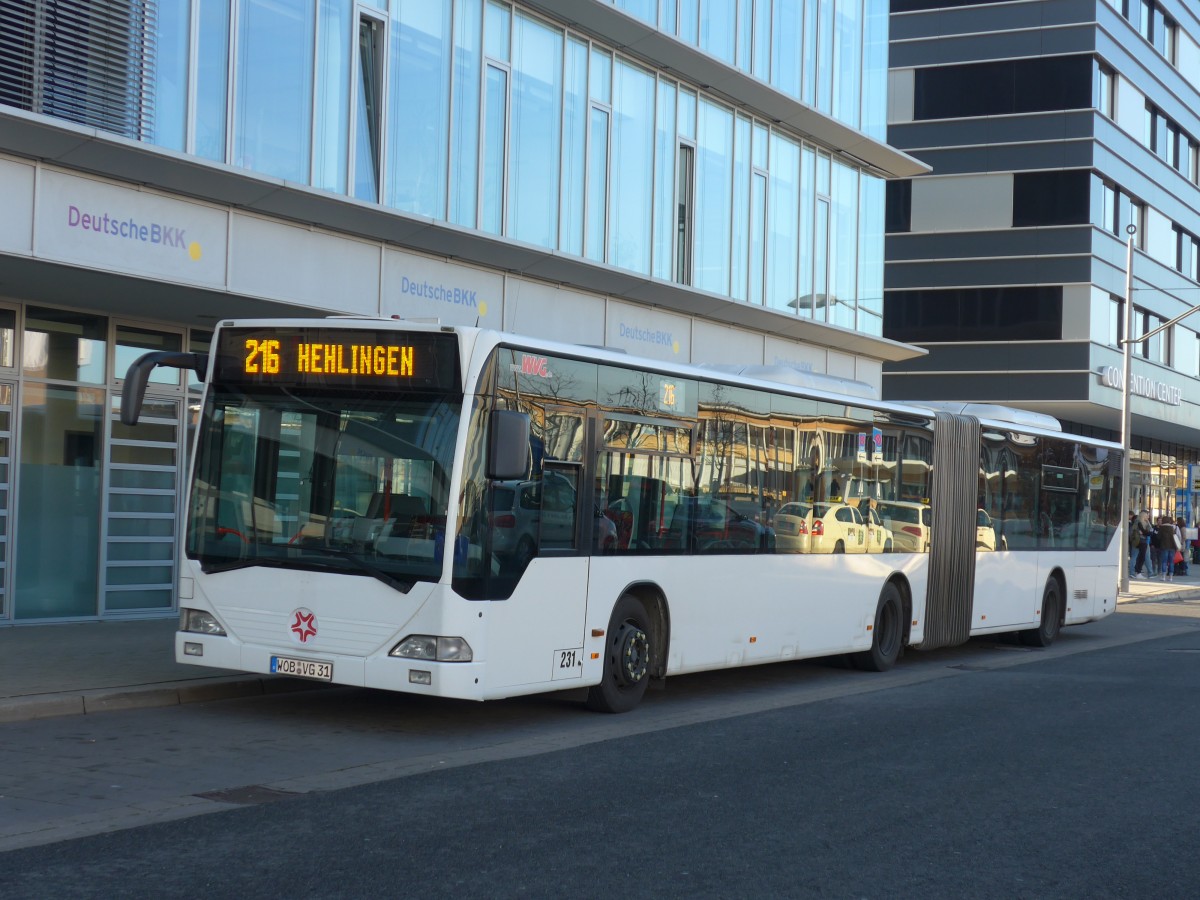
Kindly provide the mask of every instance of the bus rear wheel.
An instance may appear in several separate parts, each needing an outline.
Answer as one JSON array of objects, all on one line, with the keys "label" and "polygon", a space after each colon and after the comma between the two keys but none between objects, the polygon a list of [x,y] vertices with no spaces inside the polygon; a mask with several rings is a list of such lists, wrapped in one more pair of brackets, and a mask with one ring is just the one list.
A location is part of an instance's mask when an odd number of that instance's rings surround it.
[{"label": "bus rear wheel", "polygon": [[1041,605],[1041,619],[1038,627],[1020,632],[1019,637],[1022,644],[1032,647],[1049,647],[1057,637],[1060,629],[1062,610],[1061,594],[1059,584],[1055,578],[1050,578],[1046,584]]},{"label": "bus rear wheel", "polygon": [[901,593],[894,583],[890,582],[884,586],[879,599],[872,632],[872,644],[869,650],[851,654],[850,659],[855,667],[864,671],[882,672],[891,669],[898,660],[902,646],[904,630],[904,609]]},{"label": "bus rear wheel", "polygon": [[632,710],[642,699],[650,679],[652,642],[650,636],[650,621],[644,605],[638,598],[626,593],[619,599],[614,608],[606,635],[603,673],[601,682],[588,690],[587,706],[594,710],[612,713],[620,713]]}]

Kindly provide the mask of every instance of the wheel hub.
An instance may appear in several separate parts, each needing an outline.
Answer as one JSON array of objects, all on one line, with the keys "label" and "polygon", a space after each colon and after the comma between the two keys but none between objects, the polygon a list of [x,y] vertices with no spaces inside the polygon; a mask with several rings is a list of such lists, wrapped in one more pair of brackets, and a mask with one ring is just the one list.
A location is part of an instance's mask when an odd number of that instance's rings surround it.
[{"label": "wheel hub", "polygon": [[645,631],[629,622],[622,626],[618,639],[619,664],[616,669],[620,682],[626,686],[636,685],[642,681],[648,673],[649,650],[648,637]]}]

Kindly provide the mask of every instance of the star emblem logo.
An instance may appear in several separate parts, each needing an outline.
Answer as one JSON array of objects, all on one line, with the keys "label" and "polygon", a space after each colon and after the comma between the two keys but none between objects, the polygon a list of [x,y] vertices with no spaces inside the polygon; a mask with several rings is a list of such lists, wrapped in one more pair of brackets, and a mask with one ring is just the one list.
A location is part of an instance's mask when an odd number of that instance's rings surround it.
[{"label": "star emblem logo", "polygon": [[294,618],[290,628],[293,635],[300,643],[306,643],[309,638],[317,636],[317,626],[315,620],[315,614],[305,608],[294,611]]}]

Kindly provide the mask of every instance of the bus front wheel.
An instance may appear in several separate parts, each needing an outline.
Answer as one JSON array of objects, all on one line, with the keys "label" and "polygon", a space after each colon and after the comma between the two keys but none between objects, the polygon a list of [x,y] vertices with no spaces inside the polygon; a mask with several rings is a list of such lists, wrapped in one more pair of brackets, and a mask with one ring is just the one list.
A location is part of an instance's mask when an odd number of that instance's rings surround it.
[{"label": "bus front wheel", "polygon": [[1059,634],[1062,612],[1062,607],[1059,582],[1054,578],[1050,578],[1046,584],[1041,605],[1041,617],[1039,626],[1019,633],[1020,642],[1029,647],[1049,647]]},{"label": "bus front wheel", "polygon": [[901,593],[894,583],[890,582],[884,586],[879,599],[872,632],[872,644],[869,650],[853,654],[850,658],[854,666],[860,670],[880,672],[886,671],[893,667],[899,657],[903,642],[904,626],[904,607]]},{"label": "bus front wheel", "polygon": [[650,679],[651,657],[650,620],[642,601],[630,594],[624,594],[614,607],[606,637],[602,681],[588,690],[587,706],[601,712],[620,713],[632,710],[641,701]]}]

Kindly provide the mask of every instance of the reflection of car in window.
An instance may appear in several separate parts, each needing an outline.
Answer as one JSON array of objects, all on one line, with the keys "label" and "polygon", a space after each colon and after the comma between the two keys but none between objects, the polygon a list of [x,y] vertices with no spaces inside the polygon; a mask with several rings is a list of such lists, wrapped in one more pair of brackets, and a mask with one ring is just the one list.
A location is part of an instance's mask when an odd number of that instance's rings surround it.
[{"label": "reflection of car in window", "polygon": [[[977,514],[975,546],[977,550],[992,551],[997,550],[997,530],[989,513],[983,509],[978,509]],[[1000,549],[1006,549],[1003,538],[1000,538]]]},{"label": "reflection of car in window", "polygon": [[892,532],[894,548],[897,552],[929,552],[931,529],[931,514],[929,505],[913,501],[880,501],[878,505],[879,512],[884,524]]},{"label": "reflection of car in window", "polygon": [[[492,551],[496,556],[509,559],[522,570],[538,552],[538,548],[568,550],[575,547],[576,495],[575,487],[560,475],[548,472],[543,479],[515,482],[498,482],[493,485],[490,521],[492,536]],[[616,526],[598,510],[594,510],[593,538],[595,551],[610,552],[616,543]]]},{"label": "reflection of car in window", "polygon": [[774,530],[737,511],[723,501],[692,497],[683,497],[672,514],[671,525],[666,538],[668,548],[682,547],[682,542],[689,530],[696,552],[704,553],[773,551],[776,546],[776,534]]}]

